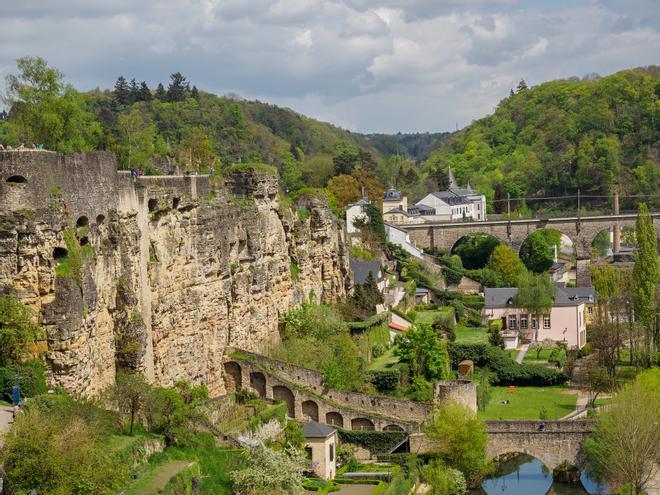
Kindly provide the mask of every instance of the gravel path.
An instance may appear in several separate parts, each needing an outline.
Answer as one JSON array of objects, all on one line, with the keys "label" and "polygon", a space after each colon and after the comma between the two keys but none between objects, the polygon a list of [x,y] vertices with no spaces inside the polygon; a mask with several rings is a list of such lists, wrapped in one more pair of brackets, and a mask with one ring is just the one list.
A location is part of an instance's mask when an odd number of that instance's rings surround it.
[{"label": "gravel path", "polygon": [[4,442],[4,436],[9,430],[13,422],[12,411],[12,407],[7,405],[0,405],[0,448]]},{"label": "gravel path", "polygon": [[527,352],[530,344],[524,344],[522,345],[521,345],[520,349],[516,358],[516,362],[520,364],[522,363]]}]

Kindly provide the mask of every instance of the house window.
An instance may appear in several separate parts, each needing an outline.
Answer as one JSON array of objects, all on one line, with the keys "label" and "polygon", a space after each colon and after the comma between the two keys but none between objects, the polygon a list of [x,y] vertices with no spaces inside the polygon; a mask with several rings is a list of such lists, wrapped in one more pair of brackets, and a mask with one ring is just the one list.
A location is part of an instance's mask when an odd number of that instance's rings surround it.
[{"label": "house window", "polygon": [[589,306],[587,309],[589,315],[592,315],[593,313],[593,307]]},{"label": "house window", "polygon": [[510,315],[509,318],[509,329],[514,330],[517,328],[517,319],[516,315]]},{"label": "house window", "polygon": [[308,460],[311,460],[312,458],[312,448],[310,447],[305,447],[305,455]]},{"label": "house window", "polygon": [[520,316],[520,327],[522,330],[526,330],[528,327],[528,315],[526,314],[524,314]]},{"label": "house window", "polygon": [[536,316],[532,316],[532,329],[537,329],[538,327],[538,322]]},{"label": "house window", "polygon": [[546,329],[550,329],[551,325],[551,322],[550,315],[544,315],[543,318],[543,328]]},{"label": "house window", "polygon": [[334,444],[330,444],[329,447],[329,460],[330,462],[334,461]]}]

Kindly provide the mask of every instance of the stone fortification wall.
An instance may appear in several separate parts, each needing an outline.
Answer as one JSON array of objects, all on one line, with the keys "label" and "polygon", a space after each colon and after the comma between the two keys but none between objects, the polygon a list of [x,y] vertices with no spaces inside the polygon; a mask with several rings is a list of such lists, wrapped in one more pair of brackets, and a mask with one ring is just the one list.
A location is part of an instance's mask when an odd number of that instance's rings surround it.
[{"label": "stone fortification wall", "polygon": [[[63,386],[75,394],[94,395],[113,381],[118,366],[142,370],[154,382],[168,386],[181,379],[208,385],[213,395],[224,393],[221,362],[228,344],[256,351],[278,338],[278,316],[315,292],[324,302],[343,299],[350,285],[348,259],[341,226],[322,202],[314,203],[311,216],[301,223],[290,209],[278,206],[276,177],[258,173],[248,180],[249,169],[240,173],[265,195],[233,201],[233,192],[219,185],[214,191],[207,176],[131,178],[127,172],[117,172],[113,155],[106,153],[82,153],[66,156],[45,152],[0,152],[0,291],[13,291],[29,307],[46,330],[46,357],[51,385]],[[290,267],[295,263],[300,273],[293,281]],[[25,181],[5,182],[20,175]],[[84,215],[88,222],[77,222]]]},{"label": "stone fortification wall", "polygon": [[[428,416],[432,408],[430,404],[381,396],[330,389],[324,386],[322,375],[315,371],[268,358],[259,354],[242,352],[249,356],[265,369],[271,369],[284,378],[302,387],[307,388],[329,400],[353,408],[378,414],[422,423]],[[460,395],[464,402],[471,402],[470,391],[474,394],[475,407],[476,411],[476,389],[469,386],[457,380],[457,390],[451,398],[456,399]],[[446,381],[445,389],[449,389],[452,381]]]},{"label": "stone fortification wall", "polygon": [[473,381],[462,379],[456,380],[447,380],[439,381],[434,384],[434,401],[439,402],[446,400],[452,400],[467,407],[476,413],[477,409],[477,402],[476,395],[477,383]]}]

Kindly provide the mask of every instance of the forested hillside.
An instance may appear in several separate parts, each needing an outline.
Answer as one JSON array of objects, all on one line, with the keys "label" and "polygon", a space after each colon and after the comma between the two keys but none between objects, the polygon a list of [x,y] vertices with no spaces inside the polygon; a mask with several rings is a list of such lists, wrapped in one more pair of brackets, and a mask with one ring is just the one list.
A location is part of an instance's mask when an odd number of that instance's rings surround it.
[{"label": "forested hillside", "polygon": [[19,58],[16,74],[8,76],[5,102],[9,111],[0,115],[0,143],[12,145],[43,143],[47,149],[66,151],[97,149],[116,151],[120,168],[140,168],[146,173],[220,170],[237,162],[261,162],[278,167],[284,189],[292,194],[306,187],[327,188],[339,209],[358,198],[363,184],[370,199],[380,201],[382,189],[394,184],[414,200],[447,185],[446,170],[450,164],[462,186],[467,183],[488,197],[491,211],[505,209],[504,197],[525,198],[528,207],[538,210],[575,208],[575,200],[536,201],[539,197],[575,195],[579,188],[586,207],[607,208],[614,185],[618,180],[623,196],[637,195],[632,200],[657,204],[660,181],[660,70],[656,67],[624,71],[607,77],[548,82],[532,88],[521,85],[518,92],[501,101],[495,113],[477,121],[457,133],[428,133],[385,135],[353,133],[271,104],[243,99],[236,95],[218,96],[199,90],[180,73],[171,74],[169,82],[153,88],[120,75],[112,89],[81,93],[66,83],[63,75],[40,58]]},{"label": "forested hillside", "polygon": [[[549,82],[530,88],[521,85],[517,93],[501,101],[493,115],[480,119],[453,136],[443,147],[432,155],[426,164],[428,170],[445,170],[450,164],[460,183],[470,181],[472,186],[491,199],[504,199],[509,192],[512,197],[532,197],[574,195],[579,188],[586,204],[607,206],[607,198],[589,198],[583,196],[609,196],[618,180],[623,195],[653,195],[658,193],[660,182],[660,67],[621,71],[610,76],[585,80],[564,80]],[[529,207],[548,208],[574,207],[575,199],[568,202],[527,201]],[[659,197],[636,199],[657,204]],[[495,203],[496,209],[505,208],[505,202]]]}]

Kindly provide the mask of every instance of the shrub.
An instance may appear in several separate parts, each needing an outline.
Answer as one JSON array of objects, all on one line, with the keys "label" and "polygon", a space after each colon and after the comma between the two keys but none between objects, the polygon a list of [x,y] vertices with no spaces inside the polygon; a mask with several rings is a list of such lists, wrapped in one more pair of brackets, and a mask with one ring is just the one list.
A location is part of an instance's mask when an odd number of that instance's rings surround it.
[{"label": "shrub", "polygon": [[33,397],[37,395],[45,393],[47,389],[45,375],[45,365],[40,360],[34,359],[20,364],[12,364],[4,367],[0,367],[0,398],[7,401],[11,401],[12,397],[12,389],[14,385],[20,386],[22,397]]},{"label": "shrub", "polygon": [[399,387],[401,374],[399,369],[393,369],[374,371],[371,372],[371,382],[379,392],[384,393],[394,392]]},{"label": "shrub", "polygon": [[[352,443],[363,447],[369,450],[372,454],[387,453],[400,443],[408,434],[402,431],[384,431],[362,430],[348,430],[338,429],[338,434],[340,442]],[[348,468],[349,472],[352,469]]]}]

